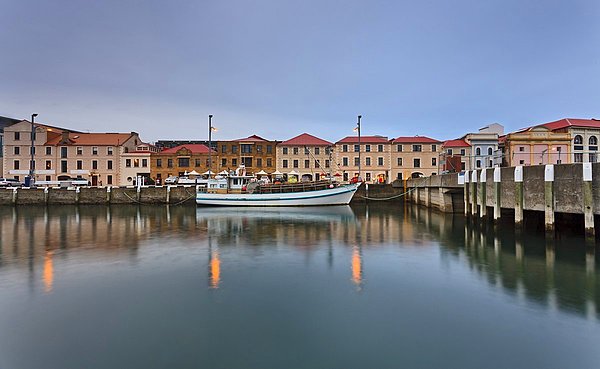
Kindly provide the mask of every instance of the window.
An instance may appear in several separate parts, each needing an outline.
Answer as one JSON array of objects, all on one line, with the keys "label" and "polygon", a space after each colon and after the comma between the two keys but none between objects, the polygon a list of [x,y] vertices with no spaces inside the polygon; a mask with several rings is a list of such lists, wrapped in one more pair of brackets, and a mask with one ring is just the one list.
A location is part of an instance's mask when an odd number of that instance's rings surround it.
[{"label": "window", "polygon": [[365,177],[366,181],[371,181],[371,174],[372,173],[368,172],[366,174],[365,172]]},{"label": "window", "polygon": [[68,153],[67,147],[61,147],[61,158],[67,158],[67,151]]},{"label": "window", "polygon": [[378,157],[378,166],[383,166],[384,164],[384,158],[382,157]]},{"label": "window", "polygon": [[113,154],[113,147],[109,146],[108,148],[107,146],[107,155],[112,156]]},{"label": "window", "polygon": [[344,152],[348,152],[348,144],[347,146],[346,144],[342,146],[342,151]]},{"label": "window", "polygon": [[325,162],[325,168],[330,168],[330,160],[326,159]]},{"label": "window", "polygon": [[307,148],[309,147],[304,147],[304,153],[305,155],[309,155],[310,153],[309,149]]},{"label": "window", "polygon": [[354,157],[354,166],[359,166],[360,164],[360,158],[358,157]]},{"label": "window", "polygon": [[366,146],[365,144],[365,151],[367,152],[371,152],[371,145],[367,144]]},{"label": "window", "polygon": [[156,166],[160,168],[162,167],[162,159],[156,159]]},{"label": "window", "polygon": [[414,160],[413,158],[413,167],[416,168],[420,168],[420,160],[419,158],[415,158]]},{"label": "window", "polygon": [[288,168],[288,160],[286,160],[284,159],[282,163],[283,168]]},{"label": "window", "polygon": [[579,163],[583,162],[583,153],[575,153],[574,156],[574,162]]},{"label": "window", "polygon": [[262,145],[256,145],[256,152],[258,153],[262,153]]},{"label": "window", "polygon": [[168,168],[172,168],[173,166],[173,159],[167,159],[167,166]]},{"label": "window", "polygon": [[403,150],[403,145],[399,144],[397,144],[396,149],[397,147],[397,152],[402,152]]},{"label": "window", "polygon": [[589,153],[589,162],[592,163],[596,163],[597,161],[597,154],[595,153]]},{"label": "window", "polygon": [[76,163],[76,169],[78,170],[82,170],[82,160],[77,160]]},{"label": "window", "polygon": [[449,155],[453,155],[453,150],[451,149],[447,149],[447,154]]},{"label": "window", "polygon": [[14,132],[14,139],[15,141],[19,141],[20,139],[20,132]]},{"label": "window", "polygon": [[466,152],[465,149],[461,149],[460,151],[460,155],[463,156],[467,153]]},{"label": "window", "polygon": [[61,173],[66,173],[68,171],[67,162],[66,160],[61,160]]},{"label": "window", "polygon": [[46,160],[45,165],[45,169],[47,170],[51,170],[52,168],[52,164],[50,163],[53,163],[49,160]]},{"label": "window", "polygon": [[238,151],[238,146],[236,145],[232,145],[231,148],[232,153],[237,153]]},{"label": "window", "polygon": [[20,169],[20,164],[19,160],[14,160],[13,165],[13,169],[18,170]]},{"label": "window", "polygon": [[370,157],[366,157],[365,161],[365,165],[368,166],[372,165],[371,164],[371,159]]},{"label": "window", "polygon": [[98,155],[98,147],[92,147],[92,155]]},{"label": "window", "polygon": [[283,155],[287,155],[288,153],[288,149],[289,148],[286,147],[282,148],[282,151]]},{"label": "window", "polygon": [[436,158],[432,158],[432,166],[436,166],[437,165],[437,161]]},{"label": "window", "polygon": [[589,145],[597,145],[597,138],[594,136],[590,136],[589,141]]},{"label": "window", "polygon": [[315,147],[314,149],[314,153],[315,155],[319,155],[320,153],[320,149],[319,147]]},{"label": "window", "polygon": [[112,185],[113,183],[113,177],[112,175],[108,175],[107,178],[107,184]]},{"label": "window", "polygon": [[523,160],[519,160],[519,164],[522,165],[526,164],[525,163],[525,161]]},{"label": "window", "polygon": [[493,154],[493,150],[490,146],[490,148],[488,148],[488,155],[492,155]]},{"label": "window", "polygon": [[130,166],[131,168],[131,159],[126,159],[125,164],[126,164],[125,166],[129,168]]},{"label": "window", "polygon": [[262,168],[262,158],[256,158],[256,166],[260,168],[261,166]]},{"label": "window", "polygon": [[248,144],[241,144],[241,153],[248,154],[248,153],[252,153],[252,145]]},{"label": "window", "polygon": [[298,168],[299,166],[299,161],[297,160],[293,160],[293,168]]},{"label": "window", "polygon": [[133,166],[137,168],[138,166],[139,168],[140,162],[139,158],[137,158],[133,160]]},{"label": "window", "polygon": [[226,153],[227,149],[227,146],[226,145],[222,145],[221,147],[221,151],[222,153]]},{"label": "window", "polygon": [[189,167],[190,165],[190,158],[184,157],[186,158],[178,158],[178,166],[181,167]]},{"label": "window", "polygon": [[267,158],[266,161],[267,159],[266,164],[267,162],[267,167],[272,167],[272,158]]},{"label": "window", "polygon": [[493,167],[493,160],[489,160],[489,166],[490,168]]},{"label": "window", "polygon": [[232,158],[232,166],[237,167],[238,162],[237,158]]},{"label": "window", "polygon": [[576,135],[574,138],[574,144],[577,145],[582,145],[583,143],[583,139],[581,135]]},{"label": "window", "polygon": [[356,144],[354,146],[354,152],[359,152],[360,150],[360,145]]},{"label": "window", "polygon": [[30,155],[35,155],[36,149],[35,147],[30,147],[29,152]]},{"label": "window", "polygon": [[196,167],[200,167],[201,165],[201,159],[196,159],[194,160],[195,166]]},{"label": "window", "polygon": [[431,147],[432,152],[436,152],[437,150],[437,146],[436,144],[432,144]]},{"label": "window", "polygon": [[98,161],[96,160],[92,160],[92,168],[93,170],[97,170],[98,168]]},{"label": "window", "polygon": [[477,147],[476,150],[476,155],[479,156],[481,155],[481,148]]},{"label": "window", "polygon": [[403,164],[403,160],[402,158],[398,158],[397,160],[397,164],[398,166],[402,166]]},{"label": "window", "polygon": [[315,160],[314,163],[314,168],[321,168],[320,162],[317,160]]},{"label": "window", "polygon": [[20,155],[20,147],[16,146],[14,148],[14,155]]},{"label": "window", "polygon": [[348,177],[349,177],[348,173],[343,173],[343,181],[348,181]]},{"label": "window", "polygon": [[224,167],[228,166],[227,165],[227,160],[226,158],[222,158],[221,166]]},{"label": "window", "polygon": [[267,154],[271,154],[272,152],[272,145],[268,145],[267,144],[266,149]]},{"label": "window", "polygon": [[113,162],[112,160],[108,160],[107,163],[107,168],[108,170],[112,170],[113,168]]},{"label": "window", "polygon": [[461,171],[465,171],[466,167],[466,163],[465,162],[461,162]]},{"label": "window", "polygon": [[384,150],[383,149],[383,145],[379,144],[381,145],[378,145],[378,152],[383,152]]},{"label": "window", "polygon": [[422,150],[422,145],[412,145],[412,151],[415,152],[421,152]]},{"label": "window", "polygon": [[83,154],[83,150],[82,147],[77,147],[76,150],[76,155],[81,155]]},{"label": "window", "polygon": [[304,168],[310,168],[310,160],[304,160]]},{"label": "window", "polygon": [[52,148],[50,147],[46,147],[46,155],[52,155]]},{"label": "window", "polygon": [[347,157],[343,157],[345,158],[342,158],[342,164],[343,166],[347,166],[349,165],[348,163],[349,161]]},{"label": "window", "polygon": [[479,168],[481,167],[481,160],[477,160],[476,163],[476,167]]},{"label": "window", "polygon": [[520,146],[519,148],[519,152],[524,152],[525,148],[524,146]]},{"label": "window", "polygon": [[244,164],[247,168],[251,168],[253,165],[252,161],[252,157],[242,157],[241,160],[241,164]]},{"label": "window", "polygon": [[293,153],[294,155],[298,155],[299,151],[298,147],[294,147],[293,149]]}]

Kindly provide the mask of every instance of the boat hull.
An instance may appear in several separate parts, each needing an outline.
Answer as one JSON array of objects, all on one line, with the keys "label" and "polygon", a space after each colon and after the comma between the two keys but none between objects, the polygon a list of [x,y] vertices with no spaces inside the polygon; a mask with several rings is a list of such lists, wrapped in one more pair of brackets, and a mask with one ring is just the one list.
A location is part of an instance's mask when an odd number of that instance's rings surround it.
[{"label": "boat hull", "polygon": [[359,185],[353,184],[350,185],[313,191],[282,193],[254,194],[228,194],[206,193],[198,192],[196,196],[196,201],[198,205],[209,206],[316,206],[339,205],[345,205],[349,204]]}]

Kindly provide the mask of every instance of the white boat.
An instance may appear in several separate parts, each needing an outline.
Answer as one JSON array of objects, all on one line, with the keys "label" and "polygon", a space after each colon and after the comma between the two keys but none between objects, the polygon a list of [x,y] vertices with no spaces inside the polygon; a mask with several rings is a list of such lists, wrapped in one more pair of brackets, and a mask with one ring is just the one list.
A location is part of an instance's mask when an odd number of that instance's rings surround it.
[{"label": "white boat", "polygon": [[245,194],[243,190],[234,192],[222,188],[213,190],[210,185],[207,189],[200,188],[196,196],[196,201],[198,205],[218,206],[315,206],[338,205],[345,205],[349,204],[358,187],[359,184],[340,185],[320,182],[322,183],[300,183],[293,185],[270,185],[260,186],[250,189],[251,185],[249,184]]}]

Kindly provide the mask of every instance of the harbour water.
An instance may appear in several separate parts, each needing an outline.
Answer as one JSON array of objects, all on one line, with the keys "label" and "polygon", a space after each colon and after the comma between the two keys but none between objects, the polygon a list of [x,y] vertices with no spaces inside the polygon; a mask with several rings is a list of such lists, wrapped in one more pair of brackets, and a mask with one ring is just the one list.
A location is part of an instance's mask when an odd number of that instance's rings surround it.
[{"label": "harbour water", "polygon": [[596,251],[574,235],[546,241],[544,234],[531,231],[516,233],[509,226],[497,230],[468,223],[462,215],[447,215],[399,203],[392,205],[281,209],[241,209],[151,206],[101,207],[0,207],[0,369],[57,368],[555,368],[597,368],[600,361],[600,275]]}]

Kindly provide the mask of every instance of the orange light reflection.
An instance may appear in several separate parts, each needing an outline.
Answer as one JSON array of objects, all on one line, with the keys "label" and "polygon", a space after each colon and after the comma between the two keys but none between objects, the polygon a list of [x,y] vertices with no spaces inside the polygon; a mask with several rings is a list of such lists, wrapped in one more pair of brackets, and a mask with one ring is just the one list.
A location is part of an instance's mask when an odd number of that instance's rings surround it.
[{"label": "orange light reflection", "polygon": [[352,269],[352,281],[359,287],[362,283],[362,262],[360,253],[358,248],[355,247],[353,250],[351,263]]},{"label": "orange light reflection", "polygon": [[43,281],[45,288],[45,292],[49,294],[52,290],[53,286],[53,251],[47,251],[44,257],[43,277]]},{"label": "orange light reflection", "polygon": [[213,288],[217,288],[219,287],[220,279],[220,262],[219,255],[217,251],[213,251],[211,255],[210,266],[210,287]]}]

